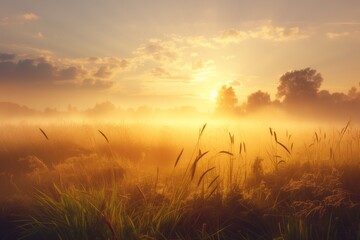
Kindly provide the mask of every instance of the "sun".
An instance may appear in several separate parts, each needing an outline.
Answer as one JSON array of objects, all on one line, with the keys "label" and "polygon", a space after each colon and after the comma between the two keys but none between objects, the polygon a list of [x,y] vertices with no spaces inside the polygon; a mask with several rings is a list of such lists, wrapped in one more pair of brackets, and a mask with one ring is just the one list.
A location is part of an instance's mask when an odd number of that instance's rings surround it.
[{"label": "sun", "polygon": [[210,98],[213,102],[217,102],[216,101],[218,95],[218,91],[214,90],[213,89],[210,93]]}]

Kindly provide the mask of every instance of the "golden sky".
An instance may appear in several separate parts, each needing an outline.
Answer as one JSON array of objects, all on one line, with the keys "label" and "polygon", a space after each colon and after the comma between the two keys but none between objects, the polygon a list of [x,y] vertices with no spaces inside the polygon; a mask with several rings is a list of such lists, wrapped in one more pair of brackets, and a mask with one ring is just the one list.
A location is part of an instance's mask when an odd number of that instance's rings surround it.
[{"label": "golden sky", "polygon": [[312,67],[321,73],[324,79],[322,87],[331,91],[347,92],[351,86],[358,86],[360,73],[360,1],[354,0],[305,0],[301,1],[289,0],[248,0],[244,1],[234,0],[183,1],[171,0],[87,0],[68,1],[13,0],[2,2],[0,10],[0,101],[11,101],[39,108],[50,107],[64,108],[69,104],[85,107],[92,106],[97,102],[110,101],[120,106],[138,106],[145,105],[163,107],[194,105],[200,110],[213,110],[215,92],[224,84],[233,87],[240,102],[245,101],[248,95],[258,90],[268,91],[275,100],[280,76],[290,70]]}]

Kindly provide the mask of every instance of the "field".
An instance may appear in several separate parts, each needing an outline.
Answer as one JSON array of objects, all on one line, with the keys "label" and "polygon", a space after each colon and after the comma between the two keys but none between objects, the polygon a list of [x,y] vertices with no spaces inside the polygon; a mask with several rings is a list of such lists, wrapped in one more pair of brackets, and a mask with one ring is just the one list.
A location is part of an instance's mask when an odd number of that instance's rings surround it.
[{"label": "field", "polygon": [[175,122],[149,123],[138,121],[97,123],[68,121],[52,123],[3,123],[0,127],[0,239],[255,239],[360,239],[360,134],[360,130],[355,122],[334,123],[330,124],[300,123],[285,124],[281,121],[247,120],[193,122],[189,123]]}]

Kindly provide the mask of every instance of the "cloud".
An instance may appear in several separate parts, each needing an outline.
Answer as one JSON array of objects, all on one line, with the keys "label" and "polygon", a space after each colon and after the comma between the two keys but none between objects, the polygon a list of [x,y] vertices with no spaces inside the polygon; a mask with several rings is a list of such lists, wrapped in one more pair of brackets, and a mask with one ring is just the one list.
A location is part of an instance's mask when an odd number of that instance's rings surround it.
[{"label": "cloud", "polygon": [[[152,80],[146,81],[149,83],[153,83],[151,82],[156,81],[159,79],[169,80],[174,81],[185,82],[189,82],[191,79],[191,75],[187,72],[172,68],[173,69],[166,69],[165,67],[161,66],[157,67],[152,68],[150,71],[149,71],[151,79]],[[148,76],[143,77],[147,79],[148,79]]]},{"label": "cloud", "polygon": [[232,28],[220,32],[218,36],[214,38],[214,41],[221,43],[238,43],[250,39],[259,39],[273,41],[277,42],[290,41],[302,39],[309,37],[309,35],[303,31],[301,31],[299,27],[293,26],[294,27],[289,27],[275,26],[271,21],[267,21],[251,30],[240,30]]},{"label": "cloud", "polygon": [[54,79],[55,74],[56,70],[50,63],[39,60],[33,59],[24,59],[17,62],[10,62],[8,61],[0,62],[0,82],[7,81],[11,82],[18,81],[24,82],[33,81],[44,81]]},{"label": "cloud", "polygon": [[346,37],[350,35],[350,33],[348,32],[328,32],[330,33],[326,33],[327,38],[332,39],[334,39],[342,37]]},{"label": "cloud", "polygon": [[238,87],[242,87],[249,83],[255,79],[259,78],[258,76],[254,75],[247,75],[245,76],[241,74],[231,74],[230,77],[231,80],[228,81],[227,84],[234,87],[234,88]]},{"label": "cloud", "polygon": [[135,55],[136,55],[144,60],[149,59],[159,62],[174,62],[178,60],[179,56],[179,52],[177,47],[176,46],[175,42],[171,41],[164,41],[157,39],[151,39],[148,43],[144,44],[143,44],[138,48],[134,51]]},{"label": "cloud", "polygon": [[80,71],[79,68],[72,66],[67,68],[59,70],[58,73],[58,80],[70,80],[77,79],[81,73],[81,69]]},{"label": "cloud", "polygon": [[113,81],[109,81],[97,79],[93,79],[89,78],[90,79],[86,79],[80,84],[77,86],[80,87],[82,89],[99,90],[103,90],[111,88],[116,83]]},{"label": "cloud", "polygon": [[[10,61],[16,58],[16,54],[1,54],[0,58],[4,61],[0,61],[0,83],[13,84],[21,83],[24,84],[30,84],[34,83],[44,85],[58,85],[64,83],[64,81],[77,83],[81,81],[81,79],[86,79],[89,71],[83,68],[83,66],[74,64],[70,65],[62,64],[51,60],[43,57],[33,58],[26,58],[15,61]],[[100,81],[87,81],[85,85],[88,86],[92,85],[97,86],[106,86]]]},{"label": "cloud", "polygon": [[360,25],[360,22],[352,21],[354,22],[349,21],[347,22],[335,22],[329,23],[330,25],[341,26],[356,26]]},{"label": "cloud", "polygon": [[33,34],[33,38],[38,39],[44,39],[44,36],[42,32],[40,32],[36,33],[34,36]]},{"label": "cloud", "polygon": [[22,58],[36,58],[40,57],[51,58],[55,59],[55,53],[49,50],[41,48],[38,48],[31,46],[23,44],[7,43],[1,43],[0,41],[0,49],[6,49],[7,53],[20,53]]},{"label": "cloud", "polygon": [[201,60],[195,60],[197,61],[193,61],[192,64],[192,69],[193,71],[197,71],[203,69],[205,66],[204,62]]},{"label": "cloud", "polygon": [[0,61],[6,61],[13,60],[16,56],[15,54],[1,53],[0,51]]},{"label": "cloud", "polygon": [[250,38],[250,36],[248,32],[234,29],[230,29],[220,32],[219,36],[215,38],[215,41],[223,43],[237,43],[245,40]]},{"label": "cloud", "polygon": [[[299,27],[293,26],[287,27],[277,26],[270,21],[262,22],[257,22],[256,25],[244,30],[238,29],[229,29],[222,31],[219,35],[207,36],[200,35],[184,36],[172,34],[160,39],[151,39],[144,43],[139,45],[133,52],[132,65],[136,71],[143,71],[138,75],[138,79],[145,79],[137,81],[152,81],[156,79],[173,80],[192,82],[202,82],[213,78],[216,74],[216,64],[211,57],[213,52],[204,52],[204,48],[209,51],[217,52],[222,50],[224,43],[239,42],[248,39],[263,39],[269,41],[286,41],[295,40],[308,37]],[[100,68],[93,77],[98,78],[102,76],[110,76],[112,71],[108,68]],[[99,61],[95,57],[88,60],[94,62]],[[234,85],[240,85],[241,83],[234,83]],[[233,56],[226,58],[230,60]]]},{"label": "cloud", "polygon": [[39,16],[31,12],[30,12],[19,15],[7,16],[0,18],[0,26],[4,26],[24,24],[24,22],[31,22],[39,20],[40,18]]},{"label": "cloud", "polygon": [[299,27],[293,27],[287,28],[268,25],[269,26],[264,26],[257,30],[250,33],[253,38],[257,38],[266,40],[277,41],[287,41],[303,39],[308,37],[308,35],[304,34],[301,33]]},{"label": "cloud", "polygon": [[36,58],[26,57],[22,58],[14,54],[4,53],[0,53],[0,86],[15,86],[20,88],[43,87],[47,89],[53,89],[61,91],[68,90],[104,90],[112,88],[116,85],[117,81],[113,79],[118,72],[126,70],[131,65],[129,61],[124,59],[113,57],[94,58],[90,60],[88,58],[72,59],[64,59],[49,57],[34,57]]},{"label": "cloud", "polygon": [[229,85],[235,87],[243,86],[244,85],[243,82],[242,82],[238,80],[234,80],[230,82]]},{"label": "cloud", "polygon": [[188,36],[172,35],[171,37],[172,41],[185,45],[189,46],[187,47],[192,47],[197,48],[195,47],[210,48],[215,48],[214,42],[210,41],[212,40],[203,36]]},{"label": "cloud", "polygon": [[95,77],[102,78],[110,78],[113,74],[113,67],[106,65],[104,65],[100,67],[94,75]]},{"label": "cloud", "polygon": [[233,55],[229,55],[227,56],[222,56],[222,59],[227,60],[227,61],[230,60],[234,59],[236,57]]},{"label": "cloud", "polygon": [[129,68],[131,64],[128,60],[116,58],[93,58],[88,60],[91,62],[96,63],[101,66],[99,66],[99,67],[94,74],[93,77],[98,78],[105,79],[109,79],[115,76],[116,74]]},{"label": "cloud", "polygon": [[82,59],[82,62],[87,63],[95,64],[100,65],[106,64],[109,65],[117,66],[123,69],[128,68],[131,64],[131,62],[129,60],[116,57],[88,57],[90,58]]},{"label": "cloud", "polygon": [[171,77],[171,74],[163,68],[161,67],[156,67],[152,69],[151,70],[151,75],[155,77],[162,78],[167,78]]},{"label": "cloud", "polygon": [[20,16],[21,18],[22,19],[28,21],[34,21],[39,19],[41,18],[37,15],[31,12],[27,13],[25,13]]}]

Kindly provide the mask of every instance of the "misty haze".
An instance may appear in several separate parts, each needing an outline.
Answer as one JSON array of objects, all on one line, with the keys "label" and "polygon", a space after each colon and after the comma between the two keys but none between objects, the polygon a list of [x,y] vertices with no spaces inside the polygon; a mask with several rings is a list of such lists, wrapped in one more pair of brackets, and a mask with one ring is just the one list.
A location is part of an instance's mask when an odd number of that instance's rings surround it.
[{"label": "misty haze", "polygon": [[275,239],[279,240],[308,239],[360,239],[360,67],[360,3],[354,0],[343,2],[332,0],[290,2],[257,0],[253,1],[213,0],[204,2],[147,0],[131,1],[47,1],[43,2],[14,0],[1,4],[0,17],[0,239],[109,239],[113,240],[150,239]]}]

